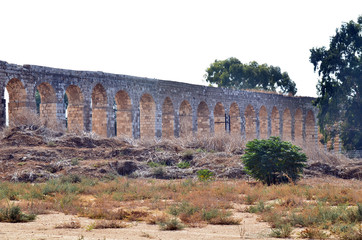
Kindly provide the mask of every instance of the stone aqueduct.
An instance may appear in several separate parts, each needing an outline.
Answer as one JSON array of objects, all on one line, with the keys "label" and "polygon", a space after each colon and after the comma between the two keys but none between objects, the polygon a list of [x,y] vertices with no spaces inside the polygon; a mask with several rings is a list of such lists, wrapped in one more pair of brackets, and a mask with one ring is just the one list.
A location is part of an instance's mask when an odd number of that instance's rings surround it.
[{"label": "stone aqueduct", "polygon": [[[286,140],[299,140],[316,145],[317,137],[316,117],[317,109],[310,103],[314,98],[306,97],[291,97],[275,94],[234,90],[202,86],[176,82],[97,72],[65,70],[39,66],[27,65],[22,66],[0,61],[0,95],[2,99],[0,110],[0,126],[4,126],[7,114],[10,123],[18,116],[29,111],[36,111],[35,92],[39,92],[41,100],[39,112],[41,119],[47,122],[53,122],[57,121],[67,127],[68,131],[92,131],[99,135],[110,137],[117,135],[124,135],[136,138],[158,137],[166,138],[183,136],[189,134],[202,134],[227,132],[247,139],[264,138],[271,136],[280,136]],[[4,96],[5,88],[8,92],[9,99],[7,104]],[[64,100],[66,94],[68,101],[67,110]]]}]

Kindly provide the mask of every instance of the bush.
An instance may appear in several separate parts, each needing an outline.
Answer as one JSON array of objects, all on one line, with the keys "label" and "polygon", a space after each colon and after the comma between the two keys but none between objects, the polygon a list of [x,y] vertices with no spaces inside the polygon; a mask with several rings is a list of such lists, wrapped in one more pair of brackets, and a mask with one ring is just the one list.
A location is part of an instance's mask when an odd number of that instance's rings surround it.
[{"label": "bush", "polygon": [[212,180],[215,174],[211,171],[207,169],[204,169],[197,171],[197,175],[199,180],[202,181],[208,181]]},{"label": "bush", "polygon": [[184,226],[177,218],[173,218],[164,222],[161,222],[159,223],[161,231],[162,230],[168,230],[170,231],[181,230],[185,227]]},{"label": "bush", "polygon": [[9,222],[14,223],[23,222],[27,222],[35,220],[36,215],[34,214],[30,214],[28,215],[23,213],[20,208],[19,206],[9,206],[8,208],[0,209],[0,222]]},{"label": "bush", "polygon": [[286,183],[291,181],[295,182],[303,171],[307,158],[304,153],[300,152],[301,148],[284,141],[281,141],[279,137],[272,137],[267,140],[260,140],[256,139],[247,143],[245,153],[242,157],[246,172],[253,177],[261,181],[265,184],[271,185],[272,184]]},{"label": "bush", "polygon": [[177,167],[181,169],[185,169],[190,168],[190,163],[186,161],[181,161],[181,162],[177,164]]}]

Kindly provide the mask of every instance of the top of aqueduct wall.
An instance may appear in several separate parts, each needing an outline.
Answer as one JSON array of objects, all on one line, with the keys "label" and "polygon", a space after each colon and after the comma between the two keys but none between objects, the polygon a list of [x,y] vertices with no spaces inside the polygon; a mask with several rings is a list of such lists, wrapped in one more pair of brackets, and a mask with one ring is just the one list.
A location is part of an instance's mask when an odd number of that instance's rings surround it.
[{"label": "top of aqueduct wall", "polygon": [[[280,94],[251,91],[212,87],[173,81],[142,77],[120,74],[107,73],[100,71],[94,71],[72,70],[33,65],[26,64],[24,65],[11,64],[0,60],[0,71],[5,71],[9,78],[19,78],[20,81],[23,76],[28,76],[31,78],[35,76],[46,79],[51,76],[53,77],[71,79],[76,79],[86,83],[97,83],[101,80],[105,87],[117,87],[119,83],[126,81],[129,83],[132,81],[132,85],[144,86],[148,89],[156,89],[160,87],[165,87],[182,90],[182,92],[190,92],[201,97],[202,95],[206,97],[214,94],[218,95],[221,94],[226,97],[230,96],[232,98],[240,98],[250,101],[254,99],[268,102],[270,104],[278,105],[282,104],[291,105],[295,105],[291,108],[300,107],[309,109],[316,113],[316,108],[312,105],[313,97],[288,96]],[[39,82],[39,80],[35,80],[35,82]]]}]

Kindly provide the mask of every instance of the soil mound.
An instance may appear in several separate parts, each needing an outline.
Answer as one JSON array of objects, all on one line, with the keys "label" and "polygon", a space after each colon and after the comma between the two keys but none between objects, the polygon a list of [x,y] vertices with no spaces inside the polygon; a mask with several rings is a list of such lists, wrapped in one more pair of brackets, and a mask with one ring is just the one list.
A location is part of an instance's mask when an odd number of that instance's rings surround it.
[{"label": "soil mound", "polygon": [[[31,182],[39,182],[65,175],[73,175],[100,178],[107,178],[119,175],[135,178],[139,177],[148,178],[170,179],[193,178],[197,177],[197,170],[208,169],[214,172],[217,178],[246,178],[241,159],[243,151],[227,153],[222,151],[207,151],[201,148],[183,147],[175,141],[151,141],[147,143],[141,141],[134,145],[117,138],[100,138],[91,134],[77,136],[60,132],[53,131],[43,127],[31,126],[23,126],[4,131],[0,140],[0,180]],[[314,153],[315,158],[309,161],[305,171],[305,177],[331,175],[341,178],[349,179],[351,178],[362,179],[362,162],[350,160],[346,161],[326,161]]]}]

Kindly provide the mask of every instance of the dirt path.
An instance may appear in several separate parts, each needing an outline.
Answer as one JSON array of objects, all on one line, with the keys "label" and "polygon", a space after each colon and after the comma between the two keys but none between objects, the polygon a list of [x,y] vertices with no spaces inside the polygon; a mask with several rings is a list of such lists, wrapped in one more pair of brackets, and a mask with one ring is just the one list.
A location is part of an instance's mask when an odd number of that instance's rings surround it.
[{"label": "dirt path", "polygon": [[[241,225],[222,226],[218,225],[210,225],[200,228],[186,228],[180,231],[160,231],[158,225],[150,225],[142,222],[138,222],[129,223],[129,227],[118,229],[93,229],[88,231],[94,220],[68,215],[61,213],[56,213],[38,216],[36,221],[27,223],[0,223],[0,239],[9,240],[50,240],[61,239],[78,240],[82,239],[87,240],[113,240],[127,239],[138,240],[151,239],[174,240],[193,239],[198,240],[235,239],[243,239],[241,231],[245,229],[244,239],[267,239],[270,232],[269,226],[265,223],[257,221],[257,216],[253,214],[237,212],[235,217],[244,219]],[[71,222],[73,220],[78,220],[81,224],[81,228],[77,229],[56,229],[55,226],[62,224]]]}]

